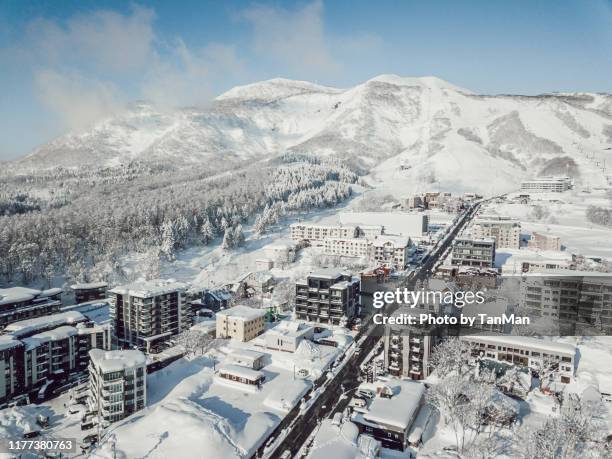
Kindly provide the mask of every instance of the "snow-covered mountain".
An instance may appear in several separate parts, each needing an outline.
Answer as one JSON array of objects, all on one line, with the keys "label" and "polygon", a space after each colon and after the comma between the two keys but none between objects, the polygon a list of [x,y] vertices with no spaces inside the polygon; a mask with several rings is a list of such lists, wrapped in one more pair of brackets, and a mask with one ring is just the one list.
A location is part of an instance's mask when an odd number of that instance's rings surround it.
[{"label": "snow-covered mountain", "polygon": [[186,108],[170,113],[160,113],[147,104],[134,104],[121,115],[102,121],[86,132],[68,134],[36,149],[15,165],[31,168],[116,165],[133,160],[166,162],[178,166],[206,167],[219,161],[228,162],[265,158],[289,151],[346,158],[369,172],[371,180],[386,186],[400,186],[408,192],[412,189],[437,186],[488,192],[515,188],[522,178],[553,173],[570,173],[580,179],[605,181],[605,169],[586,156],[612,154],[608,148],[612,142],[612,96],[601,94],[549,94],[537,96],[478,95],[433,77],[415,78],[382,75],[349,89],[337,89],[300,81],[276,79],[234,88],[217,97],[207,109]]}]

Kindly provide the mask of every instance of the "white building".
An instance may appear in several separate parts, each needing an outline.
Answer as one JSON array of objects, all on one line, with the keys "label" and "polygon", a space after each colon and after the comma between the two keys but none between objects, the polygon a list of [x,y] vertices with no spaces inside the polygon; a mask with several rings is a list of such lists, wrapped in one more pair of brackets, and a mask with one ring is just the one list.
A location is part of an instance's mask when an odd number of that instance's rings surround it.
[{"label": "white building", "polygon": [[259,370],[264,367],[265,363],[264,361],[266,354],[259,352],[247,349],[239,349],[230,353],[227,358],[228,363],[241,366],[255,370]]},{"label": "white building", "polygon": [[314,334],[314,327],[301,322],[284,320],[280,322],[273,328],[267,330],[263,336],[266,348],[276,350],[288,352],[295,352],[298,347],[303,340],[312,338]]},{"label": "white building", "polygon": [[323,242],[323,250],[325,254],[350,257],[355,257],[359,258],[368,256],[368,240],[364,238],[326,238]]},{"label": "white building", "polygon": [[249,341],[264,332],[266,311],[262,309],[256,309],[245,306],[239,305],[216,313],[216,334],[217,338],[230,338],[244,342]]},{"label": "white building", "polygon": [[410,237],[421,236],[428,231],[429,216],[421,212],[405,212],[401,211],[385,212],[347,212],[338,213],[338,217],[342,225],[352,225],[359,227],[366,225],[374,225],[383,226],[385,234],[396,234]]},{"label": "white building", "polygon": [[496,248],[511,248],[516,249],[520,248],[520,242],[521,226],[520,222],[509,217],[497,216],[483,216],[474,220],[469,232],[474,239],[480,239],[491,238],[495,240],[496,244]]},{"label": "white building", "polygon": [[521,191],[538,192],[563,192],[572,188],[573,184],[571,177],[542,177],[540,178],[521,182]]},{"label": "white building", "polygon": [[142,409],[146,406],[146,356],[139,350],[122,350],[106,351],[94,349],[90,351],[89,380],[89,386],[90,396],[88,400],[89,411],[97,418],[101,426],[105,427],[128,416],[133,413]]},{"label": "white building", "polygon": [[542,272],[553,270],[575,270],[576,264],[571,254],[567,252],[557,251],[521,249],[521,250],[510,252],[511,256],[507,258],[501,269],[503,275],[508,275],[525,273]]},{"label": "white building", "polygon": [[291,238],[295,241],[307,240],[313,242],[321,242],[327,238],[353,238],[358,236],[357,225],[347,225],[343,226],[335,225],[320,225],[304,223],[294,223],[290,225],[291,233]]},{"label": "white building", "polygon": [[474,346],[474,351],[482,357],[519,365],[539,370],[545,370],[553,366],[558,366],[559,382],[567,384],[571,382],[575,369],[576,348],[574,345],[529,337],[502,335],[469,335],[460,337],[460,339]]},{"label": "white building", "polygon": [[561,247],[560,238],[557,236],[535,232],[533,232],[530,239],[528,243],[528,247],[534,249],[552,251],[560,251]]},{"label": "white building", "polygon": [[369,254],[371,259],[387,266],[392,266],[404,269],[408,261],[411,245],[411,241],[409,237],[390,235],[383,235],[369,241]]}]

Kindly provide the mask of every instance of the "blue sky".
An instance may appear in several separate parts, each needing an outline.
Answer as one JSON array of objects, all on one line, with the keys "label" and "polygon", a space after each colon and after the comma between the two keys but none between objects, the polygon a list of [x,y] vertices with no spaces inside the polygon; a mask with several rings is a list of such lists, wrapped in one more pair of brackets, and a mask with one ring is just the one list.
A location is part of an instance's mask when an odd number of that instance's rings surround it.
[{"label": "blue sky", "polygon": [[382,73],[416,76],[434,75],[476,92],[532,94],[553,91],[612,92],[612,0],[501,1],[343,1],[200,1],[160,2],[2,0],[0,10],[0,160],[16,158],[70,129],[84,129],[99,118],[115,113],[131,100],[146,99],[167,110],[179,105],[202,105],[232,86],[275,77],[302,79],[345,88]]}]

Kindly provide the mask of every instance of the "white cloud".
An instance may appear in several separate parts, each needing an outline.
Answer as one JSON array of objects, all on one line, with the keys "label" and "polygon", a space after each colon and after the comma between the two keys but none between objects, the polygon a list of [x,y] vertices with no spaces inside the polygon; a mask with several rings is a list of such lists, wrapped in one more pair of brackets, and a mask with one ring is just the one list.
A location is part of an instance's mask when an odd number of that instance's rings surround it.
[{"label": "white cloud", "polygon": [[72,129],[81,129],[100,119],[118,112],[124,107],[124,103],[117,89],[113,84],[89,79],[75,73],[61,73],[51,70],[40,70],[35,76],[35,84],[42,102],[51,110],[60,116],[64,125]]},{"label": "white cloud", "polygon": [[241,12],[239,17],[249,22],[253,27],[254,50],[262,57],[272,57],[287,66],[289,70],[300,74],[305,78],[332,76],[338,73],[342,65],[333,58],[324,32],[323,17],[323,6],[321,1],[316,1],[299,9],[293,10],[288,10],[259,5],[251,7]]}]

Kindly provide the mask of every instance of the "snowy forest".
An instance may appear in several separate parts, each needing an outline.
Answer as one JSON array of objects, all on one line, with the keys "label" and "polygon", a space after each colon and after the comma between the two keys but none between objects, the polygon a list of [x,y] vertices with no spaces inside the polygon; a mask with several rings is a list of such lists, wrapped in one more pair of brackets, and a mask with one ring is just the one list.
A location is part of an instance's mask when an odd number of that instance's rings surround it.
[{"label": "snowy forest", "polygon": [[146,264],[153,268],[162,259],[172,260],[178,250],[197,244],[205,245],[217,240],[229,251],[244,241],[242,226],[251,223],[256,232],[263,233],[286,213],[333,206],[352,195],[351,185],[359,180],[359,176],[340,161],[323,160],[305,155],[285,154],[275,159],[247,165],[241,169],[211,172],[169,169],[149,163],[135,163],[97,170],[74,168],[15,174],[5,170],[0,177],[0,258],[0,282],[45,280],[49,284],[56,275],[63,275],[74,281],[105,280],[111,282],[122,281],[121,257],[135,252],[146,254]]}]

